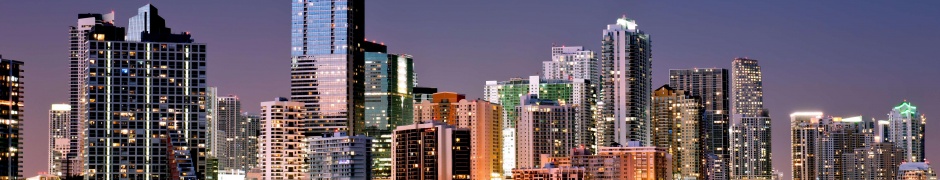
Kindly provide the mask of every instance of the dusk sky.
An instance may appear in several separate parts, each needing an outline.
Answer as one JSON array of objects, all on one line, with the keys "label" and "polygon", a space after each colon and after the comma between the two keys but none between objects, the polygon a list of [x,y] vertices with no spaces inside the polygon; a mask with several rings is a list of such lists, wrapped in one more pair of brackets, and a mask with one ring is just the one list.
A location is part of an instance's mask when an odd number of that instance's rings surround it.
[{"label": "dusk sky", "polygon": [[[682,68],[730,68],[732,58],[745,57],[759,60],[763,70],[765,103],[772,117],[774,167],[790,177],[789,114],[794,111],[809,110],[822,111],[831,116],[866,116],[884,120],[891,108],[906,99],[914,104],[927,118],[927,159],[940,159],[935,153],[940,147],[940,128],[932,115],[940,112],[940,58],[940,1],[700,1],[554,0],[468,1],[398,0],[366,0],[366,38],[387,44],[390,52],[413,55],[420,85],[466,94],[470,98],[481,98],[485,81],[538,75],[542,61],[549,61],[551,44],[585,47],[596,51],[600,49],[602,28],[624,15],[635,20],[652,39],[654,87],[668,83],[668,70]],[[25,61],[25,95],[26,103],[24,176],[29,177],[46,170],[48,112],[50,104],[68,102],[68,29],[76,24],[77,14],[116,12],[116,25],[125,26],[138,7],[153,2],[174,32],[191,31],[195,40],[208,46],[208,84],[219,88],[220,94],[238,94],[246,111],[258,113],[261,101],[269,101],[279,96],[289,96],[290,32],[290,2],[286,0],[274,1],[197,1],[153,0],[145,1],[0,1],[0,54],[6,59]]]}]

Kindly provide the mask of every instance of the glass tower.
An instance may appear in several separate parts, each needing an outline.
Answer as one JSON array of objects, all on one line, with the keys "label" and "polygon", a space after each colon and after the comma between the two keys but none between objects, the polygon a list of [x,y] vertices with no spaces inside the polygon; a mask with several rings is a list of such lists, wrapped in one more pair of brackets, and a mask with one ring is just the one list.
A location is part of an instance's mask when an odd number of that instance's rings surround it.
[{"label": "glass tower", "polygon": [[364,53],[366,44],[364,40],[364,0],[293,0],[292,4],[291,45],[292,64],[291,73],[291,101],[303,102],[309,114],[304,122],[306,135],[319,135],[336,131],[348,131],[352,135],[362,134],[364,130],[364,81]]},{"label": "glass tower", "polygon": [[716,157],[710,161],[713,166],[703,166],[702,177],[706,179],[727,179],[729,170],[728,163],[730,156],[729,149],[731,148],[728,130],[730,127],[730,107],[729,70],[721,68],[709,68],[697,69],[674,69],[670,70],[670,86],[678,90],[682,90],[687,92],[692,96],[696,96],[700,98],[703,109],[701,121],[699,124],[702,131],[700,139],[703,150],[703,157]]},{"label": "glass tower", "polygon": [[770,120],[768,111],[763,108],[762,79],[761,70],[757,60],[742,58],[735,58],[732,63],[732,96],[733,100],[731,130],[731,156],[730,169],[732,179],[769,179],[774,177],[771,164],[771,143]]},{"label": "glass tower", "polygon": [[400,55],[377,52],[365,52],[366,67],[365,122],[365,134],[372,138],[372,162],[372,171],[373,177],[386,179],[391,177],[391,138],[392,132],[397,126],[411,124],[413,120],[413,90],[414,80],[413,61],[410,55]]},{"label": "glass tower", "polygon": [[5,102],[0,104],[0,134],[0,179],[21,179],[23,145],[22,141],[23,107],[23,71],[22,67],[24,63],[16,60],[4,59],[0,58],[0,75],[3,79],[0,83],[0,102]]}]

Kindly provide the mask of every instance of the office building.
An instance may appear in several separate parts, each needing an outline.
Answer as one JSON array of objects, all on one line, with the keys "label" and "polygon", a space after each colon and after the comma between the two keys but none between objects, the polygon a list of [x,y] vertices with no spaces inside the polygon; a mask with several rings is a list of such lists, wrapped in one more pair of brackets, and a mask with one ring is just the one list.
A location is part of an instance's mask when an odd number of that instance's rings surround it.
[{"label": "office building", "polygon": [[844,179],[863,180],[873,180],[896,179],[900,165],[905,159],[903,155],[905,150],[896,147],[893,143],[875,142],[868,146],[856,149],[851,153],[846,153],[843,158],[845,163],[844,172]]},{"label": "office building", "polygon": [[[503,122],[501,114],[503,111],[500,105],[481,100],[467,100],[464,95],[451,92],[440,92],[432,95],[432,100],[423,102],[419,104],[415,104],[414,115],[415,119],[432,120],[442,122],[460,128],[469,129],[471,134],[471,176],[481,178],[486,177],[498,179],[502,177],[504,172],[503,163],[504,158],[503,153],[503,129],[501,126]],[[416,125],[421,122],[415,122]]]},{"label": "office building", "polygon": [[701,175],[702,167],[702,149],[700,139],[700,127],[702,107],[698,97],[690,96],[688,92],[674,89],[668,85],[664,85],[653,92],[652,98],[651,123],[652,127],[651,146],[666,148],[668,153],[672,155],[672,166],[675,179],[698,179],[703,176]]},{"label": "office building", "polygon": [[923,162],[905,162],[900,165],[898,171],[897,180],[937,180],[937,174],[927,163]]},{"label": "office building", "polygon": [[391,175],[391,133],[399,125],[407,125],[413,122],[413,95],[414,78],[413,61],[410,55],[403,55],[389,54],[382,52],[365,52],[366,75],[365,80],[365,135],[373,138],[372,144],[372,169],[373,177],[380,179],[388,179]]},{"label": "office building", "polygon": [[365,0],[298,0],[291,3],[292,14],[291,19],[291,100],[304,103],[308,113],[307,120],[303,123],[306,128],[305,133],[315,136],[336,131],[345,131],[353,135],[363,134],[365,126],[364,112],[365,106],[365,67],[364,52],[380,52],[366,49],[372,44],[365,41],[364,34],[365,27],[364,20]]},{"label": "office building", "polygon": [[393,142],[392,153],[393,165],[392,172],[394,179],[471,179],[471,137],[471,133],[469,129],[455,127],[439,121],[425,121],[425,122],[397,127],[393,134]]},{"label": "office building", "polygon": [[530,94],[523,98],[519,104],[515,109],[518,119],[516,129],[516,168],[542,168],[544,164],[541,164],[541,155],[547,154],[551,157],[562,157],[568,155],[570,150],[581,145],[575,144],[575,137],[570,135],[575,132],[574,126],[575,116],[577,109],[571,105],[561,104],[559,102],[547,99],[539,99],[537,95]]},{"label": "office building", "polygon": [[22,162],[23,148],[22,135],[23,113],[24,107],[23,100],[23,71],[24,62],[8,59],[4,59],[0,55],[0,75],[4,79],[0,84],[0,102],[5,102],[0,104],[0,135],[0,179],[18,179],[22,178]]},{"label": "office building", "polygon": [[[80,15],[79,26],[88,28],[79,33],[83,39],[72,44],[77,47],[87,49],[75,56],[79,73],[71,84],[86,88],[73,93],[79,100],[73,108],[84,124],[83,163],[86,178],[99,179],[123,179],[206,178],[207,113],[205,108],[207,91],[206,80],[206,44],[195,43],[189,33],[174,34],[166,25],[155,7],[149,4],[139,8],[135,16],[131,17],[128,24],[129,28],[117,27],[110,21],[98,23],[98,19],[105,20],[114,19],[110,14],[101,19],[96,15]],[[85,23],[90,20],[96,23]]]},{"label": "office building", "polygon": [[854,152],[855,149],[865,147],[874,142],[873,133],[875,126],[875,120],[861,116],[859,116],[845,118],[839,117],[825,117],[821,120],[819,134],[815,139],[816,153],[813,155],[816,160],[814,167],[816,175],[815,179],[845,179],[844,173],[845,163],[843,158],[845,154]]},{"label": "office building", "polygon": [[650,36],[637,28],[635,20],[623,17],[618,19],[615,24],[609,24],[603,32],[602,46],[600,55],[602,77],[600,99],[598,106],[603,117],[599,120],[597,140],[598,146],[608,146],[613,143],[624,144],[630,141],[638,141],[644,146],[650,144],[650,119],[649,115],[652,84],[652,56]]},{"label": "office building", "polygon": [[905,162],[925,162],[925,140],[926,118],[918,111],[916,106],[914,106],[909,102],[905,101],[892,109],[888,115],[889,127],[888,136],[888,140],[904,151]]},{"label": "office building", "polygon": [[[49,128],[48,171],[49,175],[62,176],[71,168],[76,168],[76,166],[65,167],[69,165],[73,165],[74,162],[70,162],[66,157],[69,149],[69,115],[71,108],[68,104],[52,104],[49,113]],[[77,166],[77,168],[81,168],[81,166]]]},{"label": "office building", "polygon": [[670,86],[677,90],[681,90],[689,93],[690,95],[699,97],[703,108],[701,121],[699,124],[702,131],[700,138],[701,145],[703,149],[703,157],[709,157],[709,154],[714,155],[712,161],[711,166],[703,166],[703,172],[712,172],[710,173],[703,173],[703,179],[728,179],[730,154],[730,140],[728,130],[730,127],[730,105],[729,70],[721,68],[696,68],[692,69],[670,69]]},{"label": "office building", "polygon": [[309,179],[336,179],[359,180],[368,180],[372,179],[372,175],[371,171],[373,162],[371,156],[372,140],[370,137],[362,135],[356,136],[349,136],[343,132],[335,132],[334,134],[317,137],[309,137],[307,141],[309,145],[309,153],[308,155],[310,160]]},{"label": "office building", "polygon": [[303,133],[305,129],[303,125],[305,117],[307,114],[304,102],[297,102],[289,101],[285,98],[276,98],[275,101],[261,102],[261,122],[259,140],[258,166],[262,179],[266,180],[279,179],[302,179],[307,178],[309,165],[306,161],[308,144]]},{"label": "office building", "polygon": [[737,58],[732,61],[732,99],[733,103],[730,129],[731,147],[730,151],[731,156],[730,167],[731,179],[770,179],[774,177],[771,164],[771,140],[769,112],[763,108],[762,76],[760,67],[757,60],[742,58]]}]

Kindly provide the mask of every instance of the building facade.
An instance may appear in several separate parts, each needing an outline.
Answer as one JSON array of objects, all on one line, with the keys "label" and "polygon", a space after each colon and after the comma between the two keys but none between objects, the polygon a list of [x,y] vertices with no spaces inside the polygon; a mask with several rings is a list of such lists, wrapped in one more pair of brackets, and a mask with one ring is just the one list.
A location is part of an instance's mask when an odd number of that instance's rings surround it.
[{"label": "building facade", "polygon": [[859,116],[845,118],[839,117],[828,117],[821,119],[819,135],[815,138],[816,152],[813,156],[816,158],[815,167],[816,179],[845,179],[845,172],[846,164],[843,158],[845,154],[852,153],[856,149],[866,147],[874,142],[873,134],[875,126],[875,120],[861,116]]},{"label": "building facade", "polygon": [[599,120],[597,140],[598,145],[608,145],[613,143],[624,144],[630,141],[638,141],[644,145],[650,145],[650,119],[649,115],[652,84],[652,56],[650,36],[637,28],[635,20],[622,17],[614,24],[607,25],[603,32],[601,55],[601,72],[609,72],[602,75],[601,94],[598,106],[604,116]]},{"label": "building facade", "polygon": [[702,107],[698,97],[690,96],[687,92],[680,90],[675,90],[668,85],[664,85],[653,92],[652,99],[651,122],[652,127],[651,146],[666,148],[668,153],[672,155],[672,162],[673,172],[675,179],[697,179],[702,178],[702,149],[700,139],[700,127]]},{"label": "building facade", "polygon": [[[79,14],[76,26],[70,26],[69,77],[69,104],[72,108],[70,113],[69,130],[70,148],[66,155],[67,158],[78,164],[84,164],[83,156],[86,136],[84,129],[86,125],[87,116],[83,115],[88,112],[86,108],[87,101],[86,97],[88,89],[83,87],[87,87],[87,62],[89,58],[89,47],[88,41],[92,40],[89,36],[89,32],[97,25],[113,25],[114,13],[104,14]],[[84,173],[83,168],[76,168],[67,173],[71,175],[80,175]]]},{"label": "building facade", "polygon": [[0,55],[0,75],[3,79],[0,83],[0,102],[5,102],[0,104],[0,179],[18,179],[22,178],[22,157],[23,153],[22,132],[24,103],[23,90],[23,67],[24,63],[16,60],[4,59]]},{"label": "building facade", "polygon": [[898,170],[898,174],[897,176],[898,180],[938,180],[937,175],[935,171],[925,162],[905,162],[900,165]]},{"label": "building facade", "polygon": [[888,132],[888,140],[893,143],[904,151],[905,162],[925,162],[925,136],[926,118],[918,111],[916,106],[911,105],[911,103],[905,101],[892,109],[888,115],[888,119],[890,128]]},{"label": "building facade", "polygon": [[121,179],[206,178],[206,147],[207,143],[206,124],[206,44],[195,43],[189,33],[172,34],[155,7],[148,4],[138,9],[137,14],[128,21],[129,31],[105,22],[92,25],[84,34],[81,48],[88,49],[79,56],[77,70],[80,74],[72,83],[86,88],[78,92],[79,103],[74,107],[79,113],[74,115],[87,122],[83,127],[85,139],[82,155],[86,178],[101,179]]},{"label": "building facade", "polygon": [[768,111],[763,108],[763,98],[761,69],[756,60],[744,58],[737,58],[732,61],[732,105],[731,138],[731,156],[730,167],[731,179],[770,179],[774,177],[771,160],[771,143],[770,120]]},{"label": "building facade", "polygon": [[[665,148],[653,147],[625,146],[623,147],[599,147],[597,155],[591,155],[590,152],[580,149],[573,151],[570,161],[572,167],[584,167],[588,177],[592,179],[631,180],[649,179],[662,180],[673,179],[672,166],[671,168],[672,157]],[[633,145],[638,145],[638,142],[627,143]]]},{"label": "building facade", "polygon": [[[454,125],[455,127],[469,129],[471,134],[471,176],[475,178],[482,178],[486,177],[498,179],[502,177],[504,172],[503,163],[504,159],[503,152],[503,144],[502,111],[502,106],[482,100],[466,100],[464,95],[451,92],[443,92],[439,93],[435,93],[431,101],[425,101],[419,104],[415,104],[414,113],[415,119],[432,120]],[[415,122],[416,125],[421,122]]]},{"label": "building facade", "polygon": [[382,52],[365,52],[366,71],[365,84],[366,89],[365,96],[365,135],[373,138],[372,169],[373,177],[381,179],[388,179],[391,175],[391,132],[398,126],[413,123],[413,112],[414,96],[413,91],[415,79],[413,67],[413,61],[410,55],[403,55],[389,54]]},{"label": "building facade", "polygon": [[570,150],[579,146],[575,141],[575,137],[570,135],[575,132],[574,122],[577,109],[570,105],[564,105],[552,100],[544,99],[539,99],[537,95],[529,94],[521,100],[520,105],[515,108],[518,119],[516,126],[516,151],[515,155],[516,168],[543,168],[541,156],[547,153],[549,157],[562,157],[568,155]]},{"label": "building facade", "polygon": [[581,46],[552,46],[552,61],[543,61],[543,66],[542,77],[546,79],[560,79],[565,80],[584,79],[594,83],[592,84],[594,88],[598,88],[597,86],[600,81],[600,64],[594,51],[586,50]]},{"label": "building facade", "polygon": [[847,153],[843,156],[845,164],[845,179],[866,180],[873,180],[896,179],[900,165],[905,159],[903,155],[904,150],[896,147],[893,143],[876,142],[864,147],[855,149],[853,153]]},{"label": "building facade", "polygon": [[815,180],[819,172],[817,172],[817,149],[819,147],[816,143],[820,135],[821,127],[822,112],[795,112],[790,115],[791,119],[791,142],[792,178],[795,180]]},{"label": "building facade", "polygon": [[437,121],[425,121],[425,122],[397,127],[393,134],[394,139],[392,150],[393,167],[392,171],[393,179],[471,179],[471,141],[470,143],[471,133],[469,129],[459,128]]},{"label": "building facade", "polygon": [[[52,104],[49,113],[49,134],[48,171],[49,175],[60,176],[66,175],[70,168],[76,168],[75,166],[68,166],[71,165],[75,165],[74,162],[69,162],[66,156],[70,148],[69,137],[69,122],[71,107],[67,104]],[[79,165],[77,168],[82,168]]]},{"label": "building facade", "polygon": [[306,128],[305,133],[315,136],[336,131],[346,131],[353,135],[363,134],[365,126],[364,112],[365,106],[365,64],[364,55],[366,43],[364,36],[364,0],[299,0],[292,1],[291,36],[291,100],[304,103],[310,115],[304,124]]},{"label": "building facade", "polygon": [[260,173],[263,180],[286,179],[303,179],[307,178],[309,166],[306,162],[307,156],[307,143],[304,134],[305,127],[303,125],[307,114],[304,102],[297,102],[289,101],[285,98],[278,98],[274,101],[261,102],[261,122],[259,138],[258,168],[262,171]]},{"label": "building facade", "polygon": [[335,179],[358,180],[372,180],[372,175],[371,171],[373,166],[372,150],[372,138],[363,135],[355,136],[349,136],[342,132],[336,132],[331,135],[326,135],[319,137],[311,137],[307,139],[309,146],[310,170],[309,168],[310,179]]},{"label": "building facade", "polygon": [[682,90],[687,92],[692,96],[696,96],[700,98],[703,109],[701,121],[699,124],[702,130],[700,137],[701,145],[703,149],[703,157],[709,157],[708,154],[714,155],[712,161],[711,166],[703,166],[703,172],[712,172],[710,173],[703,173],[703,179],[728,179],[730,154],[731,145],[728,130],[730,127],[730,105],[729,70],[721,68],[696,68],[692,69],[670,69],[670,86],[678,90]]}]

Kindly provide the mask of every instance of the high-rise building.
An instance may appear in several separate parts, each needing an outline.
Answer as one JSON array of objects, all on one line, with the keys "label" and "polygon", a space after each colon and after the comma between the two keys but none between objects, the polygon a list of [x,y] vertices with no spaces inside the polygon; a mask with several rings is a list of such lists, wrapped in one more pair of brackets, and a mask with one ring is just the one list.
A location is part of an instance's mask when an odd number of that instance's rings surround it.
[{"label": "high-rise building", "polygon": [[49,113],[49,141],[48,164],[48,173],[52,175],[59,176],[65,175],[69,168],[75,168],[75,166],[65,167],[68,165],[73,165],[74,162],[67,162],[70,160],[66,158],[69,148],[69,115],[71,108],[68,104],[52,104]]},{"label": "high-rise building", "polygon": [[[69,129],[69,150],[66,155],[66,159],[69,159],[76,164],[84,164],[83,154],[85,149],[85,142],[86,138],[84,129],[85,129],[87,118],[86,114],[87,112],[87,85],[85,79],[88,78],[87,66],[89,57],[89,45],[88,41],[98,39],[96,38],[89,38],[89,32],[94,27],[98,25],[113,25],[114,16],[113,12],[108,14],[78,14],[77,26],[70,26],[70,31],[69,82],[69,104],[72,108],[70,112]],[[66,173],[70,175],[79,175],[84,174],[83,168],[72,168]]]},{"label": "high-rise building", "polygon": [[667,152],[666,148],[648,146],[644,147],[640,147],[638,142],[627,142],[628,146],[620,147],[599,147],[597,155],[591,155],[590,152],[583,149],[576,149],[572,151],[570,162],[572,167],[584,167],[588,177],[593,177],[590,179],[612,179],[619,180],[650,179],[661,180],[674,179],[671,166],[672,156]]},{"label": "high-rise building", "polygon": [[259,138],[258,167],[261,171],[261,175],[263,180],[284,179],[303,179],[307,177],[309,165],[306,161],[308,147],[304,133],[304,129],[303,125],[306,114],[305,103],[289,101],[285,98],[278,98],[274,101],[261,102],[261,122]]},{"label": "high-rise building", "polygon": [[818,173],[816,168],[817,156],[817,148],[820,148],[816,143],[820,135],[821,127],[822,112],[795,112],[790,115],[791,119],[791,142],[792,178],[795,180],[815,180]]},{"label": "high-rise building", "polygon": [[309,155],[310,160],[309,179],[337,179],[360,180],[368,180],[372,179],[371,169],[373,167],[371,146],[372,138],[363,135],[355,136],[349,136],[344,132],[335,132],[334,134],[317,137],[309,137],[307,141],[309,145]]},{"label": "high-rise building", "polygon": [[[502,135],[503,129],[501,125],[503,122],[501,114],[503,111],[500,105],[481,100],[467,100],[464,95],[451,92],[442,92],[440,93],[435,93],[431,101],[425,101],[415,105],[414,112],[415,119],[432,120],[446,123],[461,128],[469,129],[471,134],[471,176],[477,178],[494,179],[498,179],[502,177],[504,172],[503,163],[504,158],[503,153],[503,144]],[[416,125],[421,122],[415,122]]]},{"label": "high-rise building", "polygon": [[844,179],[863,180],[874,180],[895,179],[898,174],[897,172],[901,163],[904,162],[903,149],[897,148],[893,143],[875,142],[867,146],[856,149],[851,153],[846,153],[843,158],[845,163],[844,172]]},{"label": "high-rise building", "polygon": [[364,112],[365,106],[365,67],[364,52],[379,52],[366,50],[370,43],[366,42],[364,36],[364,0],[298,0],[292,1],[291,52],[292,57],[291,68],[291,101],[303,102],[309,114],[305,123],[306,128],[305,133],[315,136],[336,131],[346,131],[353,135],[363,134],[365,126]]},{"label": "high-rise building", "polygon": [[365,52],[366,73],[365,81],[366,87],[365,100],[365,135],[373,138],[372,144],[372,173],[374,178],[381,179],[388,179],[391,175],[391,133],[397,126],[411,124],[413,120],[413,94],[414,78],[413,61],[410,55],[403,55],[389,54],[382,52]]},{"label": "high-rise building", "polygon": [[243,113],[241,102],[237,96],[232,95],[217,97],[215,100],[214,121],[213,132],[214,142],[217,142],[216,146],[215,155],[219,162],[218,169],[221,172],[246,172],[257,164],[257,144],[258,128],[260,121],[257,117],[251,117]]},{"label": "high-rise building", "polygon": [[638,141],[644,146],[650,144],[650,119],[649,115],[652,85],[652,56],[650,36],[637,28],[635,20],[623,17],[618,19],[615,24],[609,24],[603,32],[601,55],[601,73],[602,80],[598,106],[603,116],[598,126],[597,145],[607,146],[613,143],[624,144],[630,141]]},{"label": "high-rise building", "polygon": [[207,150],[209,158],[213,160],[215,164],[215,169],[212,170],[218,171],[218,159],[217,159],[219,152],[218,152],[220,148],[217,139],[219,139],[219,133],[215,132],[219,125],[216,119],[218,115],[218,91],[217,87],[208,87],[206,93],[206,112],[207,130],[206,130],[208,138],[207,139]]},{"label": "high-rise building", "polygon": [[71,84],[86,88],[74,92],[79,99],[77,105],[72,107],[79,113],[74,115],[85,121],[83,151],[85,177],[95,179],[122,179],[206,178],[206,147],[207,143],[206,118],[206,44],[195,43],[189,33],[172,34],[159,14],[157,8],[148,4],[138,9],[137,14],[129,20],[130,32],[109,22],[96,23],[99,19],[95,14],[79,20],[80,27],[87,27],[87,31],[75,29],[82,39],[72,45],[84,49],[72,57],[79,62],[75,69],[79,74]]},{"label": "high-rise building", "polygon": [[771,140],[769,112],[763,108],[763,99],[761,70],[756,59],[737,58],[732,61],[732,97],[733,102],[730,129],[731,147],[730,151],[731,156],[730,167],[731,179],[770,179],[774,177],[771,164]]},{"label": "high-rise building", "polygon": [[16,60],[4,59],[0,55],[0,75],[4,79],[0,84],[0,101],[5,102],[0,104],[0,117],[3,121],[0,124],[0,179],[18,179],[22,178],[22,161],[23,145],[22,141],[23,107],[23,68],[24,63]]},{"label": "high-rise building", "polygon": [[676,179],[697,179],[702,178],[702,148],[700,145],[700,127],[702,107],[698,97],[690,96],[688,92],[680,90],[675,90],[668,85],[664,85],[653,92],[652,99],[651,122],[652,127],[651,146],[666,148],[668,153],[672,155],[672,171]]},{"label": "high-rise building", "polygon": [[515,109],[518,119],[516,126],[516,152],[515,154],[516,168],[543,168],[541,157],[543,154],[547,154],[551,157],[562,157],[568,155],[571,149],[579,147],[575,142],[575,136],[570,135],[575,132],[574,126],[575,116],[577,109],[571,105],[565,104],[560,104],[559,102],[547,99],[539,99],[537,95],[530,94],[524,97]]},{"label": "high-rise building", "polygon": [[543,61],[543,68],[542,77],[546,79],[562,79],[566,80],[585,79],[594,82],[595,88],[600,79],[600,65],[594,51],[586,50],[581,46],[552,46],[552,61]]},{"label": "high-rise building", "polygon": [[845,154],[854,152],[855,149],[864,147],[874,142],[873,134],[875,126],[874,120],[870,118],[866,118],[862,116],[857,116],[848,118],[834,117],[829,117],[821,119],[820,132],[815,140],[816,150],[814,156],[816,159],[815,165],[816,179],[845,179],[844,173],[845,163],[843,158]]},{"label": "high-rise building", "polygon": [[938,180],[937,175],[935,171],[925,162],[905,162],[900,165],[898,170],[898,174],[897,176],[898,180]]},{"label": "high-rise building", "polygon": [[394,179],[471,179],[471,133],[469,129],[455,127],[439,121],[426,121],[421,123],[417,123],[410,125],[398,126],[393,134],[394,139],[392,150],[393,167],[392,172]]},{"label": "high-rise building", "polygon": [[729,73],[727,69],[717,68],[697,68],[693,69],[674,69],[670,70],[670,86],[678,90],[682,90],[687,92],[692,96],[700,97],[701,102],[703,109],[701,121],[699,124],[702,131],[700,138],[701,145],[703,149],[703,157],[714,157],[711,162],[711,166],[703,166],[702,174],[704,179],[728,179],[728,175],[729,171],[728,162],[730,158],[730,140],[728,130],[730,127],[730,102]]},{"label": "high-rise building", "polygon": [[905,162],[925,162],[925,136],[926,118],[918,111],[916,106],[912,106],[910,102],[905,101],[892,109],[888,115],[890,129],[888,132],[888,137],[889,141],[895,144],[899,148],[904,150],[904,154]]},{"label": "high-rise building", "polygon": [[484,91],[484,100],[502,105],[503,109],[503,143],[504,171],[508,177],[516,164],[516,126],[517,116],[515,108],[520,105],[521,100],[528,95],[538,95],[539,99],[552,100],[569,105],[577,109],[573,130],[576,144],[585,146],[590,149],[596,149],[595,140],[595,99],[596,94],[590,81],[583,79],[564,80],[556,79],[545,79],[538,76],[529,76],[529,79],[513,78],[507,81],[487,81]]}]

